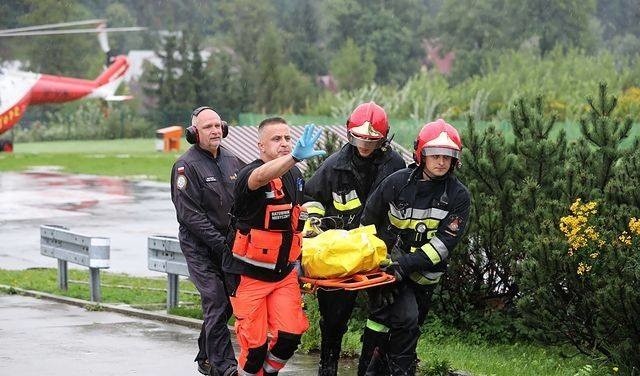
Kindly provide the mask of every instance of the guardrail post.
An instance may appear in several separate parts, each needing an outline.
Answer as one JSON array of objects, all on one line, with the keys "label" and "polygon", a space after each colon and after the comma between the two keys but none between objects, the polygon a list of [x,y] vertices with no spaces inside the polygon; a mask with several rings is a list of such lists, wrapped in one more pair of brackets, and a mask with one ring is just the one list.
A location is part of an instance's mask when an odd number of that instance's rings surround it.
[{"label": "guardrail post", "polygon": [[58,286],[60,290],[67,291],[68,289],[68,268],[67,261],[58,259],[57,261],[58,265],[58,271],[57,276]]},{"label": "guardrail post", "polygon": [[100,274],[100,269],[96,268],[89,268],[89,275],[90,297],[90,301],[101,302]]},{"label": "guardrail post", "polygon": [[168,311],[173,308],[177,307],[179,302],[179,275],[168,273],[167,288],[167,302],[166,306]]}]

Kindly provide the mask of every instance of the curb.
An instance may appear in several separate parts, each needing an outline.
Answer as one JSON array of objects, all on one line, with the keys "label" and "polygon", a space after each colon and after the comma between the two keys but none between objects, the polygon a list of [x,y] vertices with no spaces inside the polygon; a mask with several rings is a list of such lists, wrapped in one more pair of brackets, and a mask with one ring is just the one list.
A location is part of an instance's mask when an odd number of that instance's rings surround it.
[{"label": "curb", "polygon": [[203,322],[202,320],[167,314],[142,310],[122,305],[107,304],[51,294],[43,292],[28,290],[7,285],[0,284],[0,291],[12,294],[17,294],[41,299],[45,299],[61,303],[73,305],[84,308],[113,312],[145,319],[158,321],[185,326],[191,328],[200,329]]}]

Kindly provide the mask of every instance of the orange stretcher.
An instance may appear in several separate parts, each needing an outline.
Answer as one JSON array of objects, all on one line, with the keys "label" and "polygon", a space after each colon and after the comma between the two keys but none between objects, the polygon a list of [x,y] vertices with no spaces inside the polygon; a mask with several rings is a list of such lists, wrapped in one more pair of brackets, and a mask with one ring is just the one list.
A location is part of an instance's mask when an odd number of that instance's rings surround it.
[{"label": "orange stretcher", "polygon": [[300,279],[302,292],[313,294],[319,289],[328,290],[337,290],[342,289],[351,291],[364,289],[383,285],[395,282],[395,277],[382,271],[378,270],[364,273],[358,273],[351,276],[328,279],[317,279],[303,276],[298,278]]}]

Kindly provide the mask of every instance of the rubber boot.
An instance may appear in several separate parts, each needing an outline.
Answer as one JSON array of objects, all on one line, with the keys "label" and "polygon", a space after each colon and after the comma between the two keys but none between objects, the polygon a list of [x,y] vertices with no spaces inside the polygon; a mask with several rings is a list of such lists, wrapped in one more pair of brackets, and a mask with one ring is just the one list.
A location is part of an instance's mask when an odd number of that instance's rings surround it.
[{"label": "rubber boot", "polygon": [[362,338],[362,347],[361,354],[359,358],[358,371],[357,375],[361,376],[378,375],[382,376],[387,374],[386,358],[384,356],[384,352],[386,348],[386,344],[388,339],[388,334],[377,332],[369,328],[365,328]]},{"label": "rubber boot", "polygon": [[322,344],[321,349],[320,360],[318,372],[318,376],[337,376],[338,365],[341,349],[340,343],[335,344]]},{"label": "rubber boot", "polygon": [[415,376],[417,363],[416,362],[416,356],[401,356],[393,358],[387,356],[388,367],[390,376]]}]

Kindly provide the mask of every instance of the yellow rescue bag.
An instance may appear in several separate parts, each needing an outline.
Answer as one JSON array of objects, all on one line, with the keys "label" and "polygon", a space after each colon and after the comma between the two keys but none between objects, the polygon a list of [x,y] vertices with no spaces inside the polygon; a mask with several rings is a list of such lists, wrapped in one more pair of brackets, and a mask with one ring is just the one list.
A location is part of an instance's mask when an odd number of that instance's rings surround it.
[{"label": "yellow rescue bag", "polygon": [[313,278],[339,278],[373,270],[378,268],[381,261],[386,259],[387,251],[385,243],[375,236],[376,231],[374,224],[350,230],[331,229],[324,232],[315,237],[302,239],[302,265],[305,276]]}]

